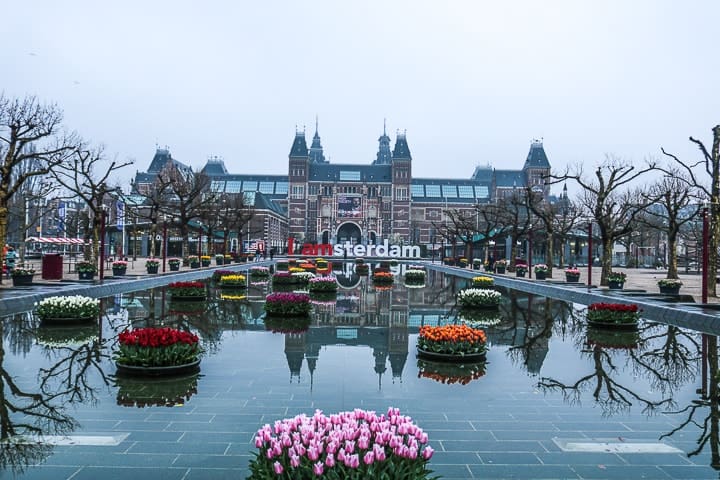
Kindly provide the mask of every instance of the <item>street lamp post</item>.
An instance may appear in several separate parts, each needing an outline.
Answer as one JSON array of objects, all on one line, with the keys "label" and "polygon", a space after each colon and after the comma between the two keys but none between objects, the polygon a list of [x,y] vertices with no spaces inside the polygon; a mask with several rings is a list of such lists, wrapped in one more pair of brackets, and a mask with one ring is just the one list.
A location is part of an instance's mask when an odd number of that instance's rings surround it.
[{"label": "street lamp post", "polygon": [[106,219],[104,205],[101,211],[101,223],[100,240],[99,277],[100,282],[102,283],[104,278],[105,247],[105,235]]},{"label": "street lamp post", "polygon": [[706,304],[708,300],[708,282],[709,260],[709,224],[708,209],[706,205],[703,209],[703,227],[702,238],[703,242],[702,255],[702,303]]},{"label": "street lamp post", "polygon": [[592,286],[592,221],[588,225],[588,287]]},{"label": "street lamp post", "polygon": [[167,216],[163,214],[163,245],[162,258],[163,262],[162,267],[162,272],[165,273],[166,271],[166,262],[168,249],[167,248]]}]

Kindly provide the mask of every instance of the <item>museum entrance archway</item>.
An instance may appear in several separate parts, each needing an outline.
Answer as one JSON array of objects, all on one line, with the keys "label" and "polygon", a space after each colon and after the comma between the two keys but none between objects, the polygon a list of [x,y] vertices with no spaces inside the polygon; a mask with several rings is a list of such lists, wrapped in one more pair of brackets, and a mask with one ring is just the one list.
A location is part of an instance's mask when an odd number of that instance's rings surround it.
[{"label": "museum entrance archway", "polygon": [[328,231],[324,231],[322,234],[322,244],[329,244],[329,233]]},{"label": "museum entrance archway", "polygon": [[348,222],[340,226],[337,231],[337,243],[342,243],[349,242],[354,245],[355,244],[359,244],[361,240],[361,233],[360,229],[358,225],[354,223]]}]

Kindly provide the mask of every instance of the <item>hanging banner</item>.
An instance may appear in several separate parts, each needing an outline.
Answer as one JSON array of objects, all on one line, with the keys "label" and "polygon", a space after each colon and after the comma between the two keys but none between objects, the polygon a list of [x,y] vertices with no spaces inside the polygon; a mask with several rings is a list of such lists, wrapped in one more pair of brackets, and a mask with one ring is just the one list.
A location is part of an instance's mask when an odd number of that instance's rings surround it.
[{"label": "hanging banner", "polygon": [[116,223],[118,228],[122,228],[124,225],[124,218],[125,214],[124,203],[119,201],[118,201],[116,205]]}]

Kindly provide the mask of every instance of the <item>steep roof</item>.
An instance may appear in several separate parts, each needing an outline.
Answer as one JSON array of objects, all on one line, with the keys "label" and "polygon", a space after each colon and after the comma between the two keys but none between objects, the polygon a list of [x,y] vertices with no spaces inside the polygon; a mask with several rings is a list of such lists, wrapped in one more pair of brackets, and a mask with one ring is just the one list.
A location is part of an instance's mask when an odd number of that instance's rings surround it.
[{"label": "steep roof", "polygon": [[398,133],[396,139],[395,147],[392,155],[394,159],[412,159],[405,133]]},{"label": "steep roof", "polygon": [[308,150],[305,137],[305,133],[300,131],[296,131],[295,137],[293,142],[289,156],[294,157],[304,157],[308,155]]},{"label": "steep roof", "polygon": [[222,159],[215,157],[208,159],[206,164],[201,171],[207,175],[210,176],[224,175],[227,174],[227,170]]},{"label": "steep roof", "polygon": [[[157,148],[155,154],[147,171],[147,173],[156,174],[160,172],[166,165],[170,161],[181,170],[190,170],[190,167],[172,158],[169,149],[165,149]],[[151,178],[155,178],[154,176]]]},{"label": "steep roof", "polygon": [[523,169],[534,168],[545,168],[550,169],[550,165],[546,154],[544,150],[542,141],[538,140],[534,140],[530,147],[530,149],[525,163]]},{"label": "steep roof", "polygon": [[390,182],[392,178],[391,165],[365,165],[343,164],[331,164],[311,164],[309,170],[309,181],[322,181],[353,182],[363,183],[368,182]]}]

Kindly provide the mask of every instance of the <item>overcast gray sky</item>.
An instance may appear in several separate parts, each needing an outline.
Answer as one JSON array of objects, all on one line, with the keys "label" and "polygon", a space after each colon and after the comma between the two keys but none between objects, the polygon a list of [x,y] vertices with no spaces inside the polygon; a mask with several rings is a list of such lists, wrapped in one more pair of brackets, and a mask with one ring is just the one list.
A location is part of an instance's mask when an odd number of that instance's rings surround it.
[{"label": "overcast gray sky", "polygon": [[326,157],[335,163],[370,163],[376,154],[384,117],[394,144],[396,130],[406,130],[416,177],[468,178],[477,164],[490,164],[497,168],[521,168],[532,140],[541,137],[553,168],[581,162],[591,166],[610,153],[640,164],[649,155],[659,156],[661,145],[684,158],[700,159],[698,150],[687,140],[690,135],[711,143],[711,128],[720,122],[718,86],[717,23],[720,18],[720,2],[647,0],[591,1],[259,1],[134,1],[49,0],[3,3],[0,89],[10,96],[36,95],[42,100],[56,102],[65,112],[65,123],[91,141],[105,144],[108,153],[137,161],[122,179],[126,184],[136,169],[146,170],[157,144],[169,146],[174,158],[199,168],[211,154],[223,157],[231,173],[287,173],[287,158],[297,124],[312,137],[316,113]]}]

